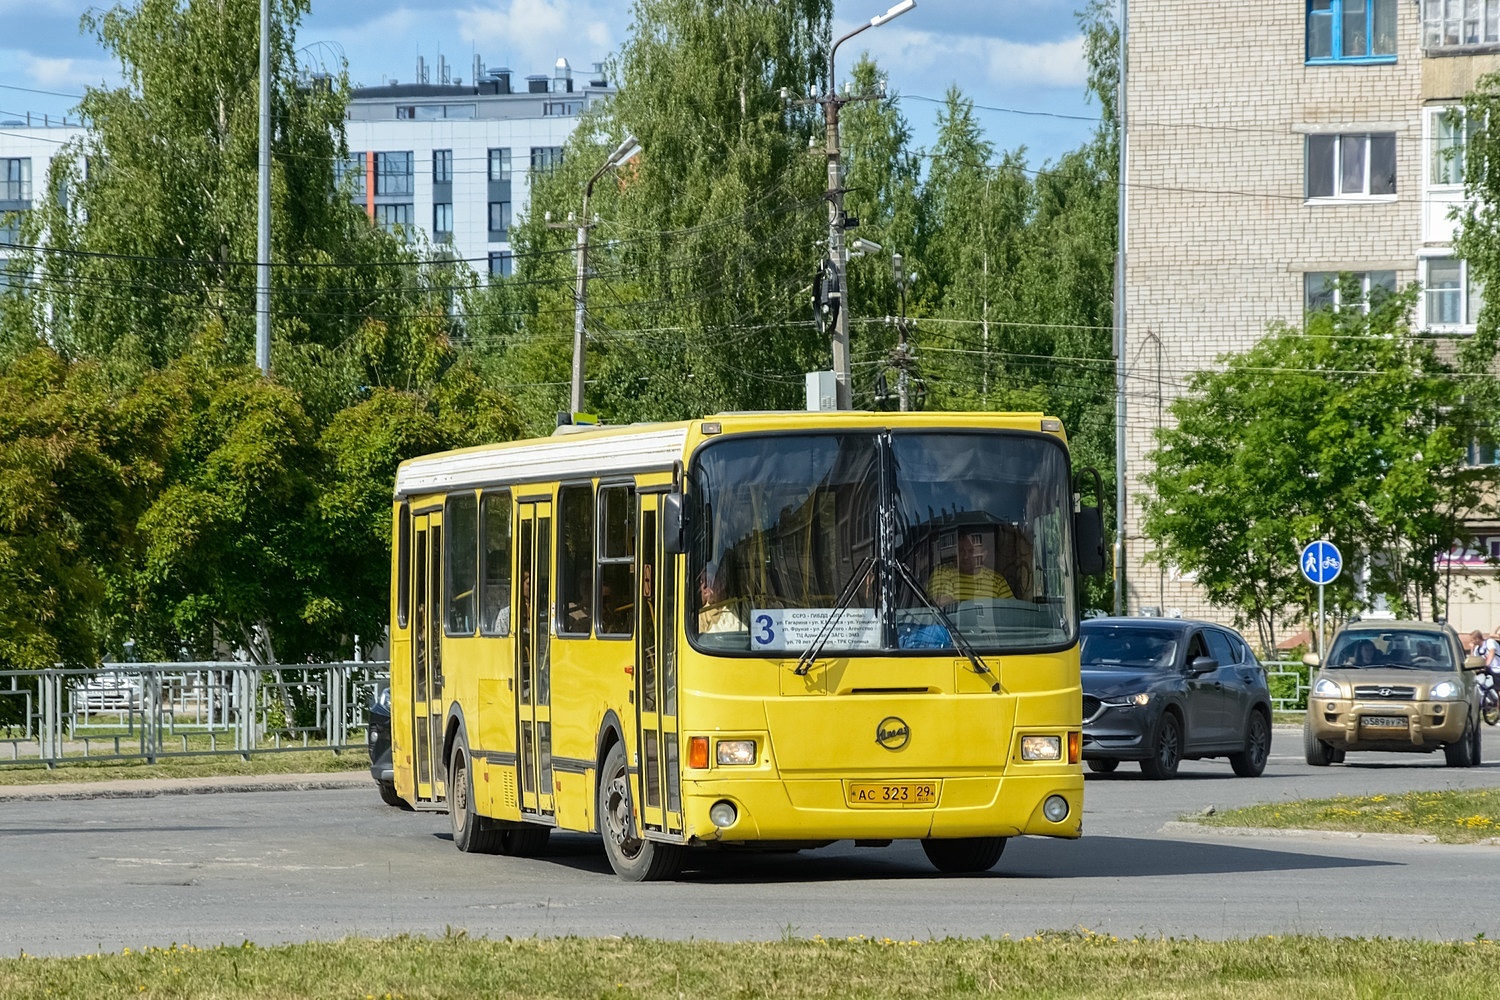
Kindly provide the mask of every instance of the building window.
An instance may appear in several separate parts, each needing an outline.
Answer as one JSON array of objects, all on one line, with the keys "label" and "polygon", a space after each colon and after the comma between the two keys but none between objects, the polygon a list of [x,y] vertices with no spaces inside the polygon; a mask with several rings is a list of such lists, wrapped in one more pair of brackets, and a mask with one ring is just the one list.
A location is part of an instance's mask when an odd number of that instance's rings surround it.
[{"label": "building window", "polygon": [[543,116],[575,116],[581,114],[584,102],[575,100],[569,101],[552,101],[544,102]]},{"label": "building window", "polygon": [[413,174],[413,153],[409,151],[403,152],[376,152],[376,195],[409,195],[414,193]]},{"label": "building window", "polygon": [[1428,109],[1430,142],[1429,181],[1430,186],[1461,186],[1464,181],[1464,155],[1466,145],[1474,133],[1473,123],[1468,120],[1461,106],[1452,106]]},{"label": "building window", "polygon": [[1376,61],[1395,61],[1397,0],[1307,0],[1307,62]]},{"label": "building window", "polygon": [[489,276],[494,277],[511,277],[513,273],[513,255],[509,252],[496,252],[488,254],[489,268]]},{"label": "building window", "polygon": [[504,239],[508,236],[508,231],[511,219],[511,202],[507,201],[489,202],[488,211],[488,224],[489,232],[492,236]]},{"label": "building window", "polygon": [[31,184],[32,174],[31,158],[8,158],[0,159],[0,201],[30,201],[32,196]]},{"label": "building window", "polygon": [[1423,49],[1432,50],[1500,43],[1500,0],[1468,0],[1462,4],[1457,0],[1421,0],[1423,39]]},{"label": "building window", "polygon": [[453,229],[453,203],[435,203],[433,209],[433,229],[434,237],[439,240],[451,238]]},{"label": "building window", "polygon": [[1443,329],[1456,332],[1472,332],[1483,304],[1482,290],[1472,280],[1465,261],[1451,257],[1432,257],[1422,260],[1422,279],[1424,303],[1423,314],[1429,329]]},{"label": "building window", "polygon": [[552,173],[556,167],[562,163],[563,155],[563,147],[531,147],[530,154],[530,169],[536,173]]},{"label": "building window", "polygon": [[451,149],[435,149],[432,154],[433,158],[432,162],[433,184],[452,183],[453,179],[453,157]]},{"label": "building window", "polygon": [[509,148],[493,148],[488,150],[488,180],[493,181],[507,181],[511,179],[511,152]]},{"label": "building window", "polygon": [[1359,310],[1368,312],[1370,305],[1379,303],[1386,295],[1393,294],[1396,289],[1395,272],[1390,270],[1357,272],[1305,272],[1304,277],[1305,312],[1311,313],[1323,310],[1338,311],[1346,301],[1353,302],[1357,292]]},{"label": "building window", "polygon": [[[0,243],[15,244],[20,243],[20,230],[24,212],[20,211],[0,211]],[[5,267],[5,258],[0,258],[0,271]]]},{"label": "building window", "polygon": [[[1500,465],[1500,442],[1490,441],[1472,441],[1468,447],[1467,464],[1475,467]],[[1492,539],[1489,546],[1491,555],[1500,555],[1500,551],[1495,551],[1500,544],[1500,539]]]},{"label": "building window", "polygon": [[342,187],[345,182],[349,183],[351,198],[356,204],[363,204],[366,199],[367,190],[366,177],[366,153],[351,154],[348,158],[335,163],[335,176],[336,184]]},{"label": "building window", "polygon": [[396,234],[399,226],[409,237],[413,224],[413,203],[398,203],[396,204],[376,204],[375,209],[375,222],[391,233]]},{"label": "building window", "polygon": [[1396,193],[1395,133],[1310,134],[1306,140],[1306,195],[1308,199],[1326,198],[1353,199],[1373,197],[1393,197]]}]

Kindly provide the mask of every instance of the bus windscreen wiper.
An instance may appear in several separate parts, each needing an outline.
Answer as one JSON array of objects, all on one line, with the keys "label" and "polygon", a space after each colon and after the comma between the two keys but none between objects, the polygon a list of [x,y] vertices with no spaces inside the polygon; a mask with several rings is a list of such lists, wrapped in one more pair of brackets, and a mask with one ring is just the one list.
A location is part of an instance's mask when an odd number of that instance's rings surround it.
[{"label": "bus windscreen wiper", "polygon": [[854,595],[865,581],[876,562],[874,556],[867,556],[858,569],[851,577],[814,640],[799,658],[794,673],[801,676],[807,673],[832,635],[837,622],[852,601]]},{"label": "bus windscreen wiper", "polygon": [[[974,672],[978,675],[996,676],[966,637],[962,633],[946,612],[934,602],[924,587],[917,581],[904,561],[895,558],[894,562],[900,576],[929,610],[934,612],[947,630],[953,643],[968,659]],[[1000,691],[1000,683],[996,679],[992,684],[991,690],[996,692]]]}]

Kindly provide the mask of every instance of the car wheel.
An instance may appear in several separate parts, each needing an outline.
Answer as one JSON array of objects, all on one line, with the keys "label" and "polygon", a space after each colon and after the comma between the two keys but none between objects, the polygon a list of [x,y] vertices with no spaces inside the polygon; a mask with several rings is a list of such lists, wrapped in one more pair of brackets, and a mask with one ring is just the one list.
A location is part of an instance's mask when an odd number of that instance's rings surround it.
[{"label": "car wheel", "polygon": [[1447,766],[1454,767],[1471,767],[1476,763],[1474,753],[1472,734],[1477,732],[1477,727],[1471,723],[1466,729],[1460,740],[1455,743],[1445,745],[1443,749]]},{"label": "car wheel", "polygon": [[1005,848],[1007,837],[977,837],[953,839],[925,839],[921,841],[922,848],[928,859],[938,871],[948,874],[973,873],[987,871],[997,863]]},{"label": "car wheel", "polygon": [[1119,760],[1111,758],[1100,758],[1086,760],[1087,767],[1095,773],[1106,774],[1114,772],[1119,767]]},{"label": "car wheel", "polygon": [[634,823],[628,769],[623,744],[617,742],[607,752],[598,787],[598,814],[600,830],[609,862],[617,875],[628,881],[653,881],[672,877],[681,869],[684,849],[679,845],[654,842],[640,837]]},{"label": "car wheel", "polygon": [[454,844],[461,851],[469,853],[497,854],[501,847],[501,832],[475,813],[471,768],[464,738],[460,736],[455,743],[450,760],[448,775],[449,812]]},{"label": "car wheel", "polygon": [[411,811],[412,806],[399,796],[393,781],[378,781],[377,785],[381,799],[387,805]]},{"label": "car wheel", "polygon": [[1141,761],[1142,773],[1148,778],[1154,780],[1170,779],[1176,775],[1182,757],[1182,728],[1177,716],[1170,712],[1164,712],[1159,723],[1155,744],[1152,756]]},{"label": "car wheel", "polygon": [[1308,765],[1320,767],[1325,767],[1342,760],[1342,751],[1335,751],[1331,745],[1326,742],[1316,738],[1313,733],[1310,720],[1305,719],[1303,735],[1305,758]]},{"label": "car wheel", "polygon": [[1251,712],[1246,724],[1246,739],[1243,751],[1229,755],[1229,760],[1235,774],[1240,777],[1256,777],[1263,773],[1268,759],[1271,740],[1271,729],[1268,719],[1262,711],[1256,709]]}]

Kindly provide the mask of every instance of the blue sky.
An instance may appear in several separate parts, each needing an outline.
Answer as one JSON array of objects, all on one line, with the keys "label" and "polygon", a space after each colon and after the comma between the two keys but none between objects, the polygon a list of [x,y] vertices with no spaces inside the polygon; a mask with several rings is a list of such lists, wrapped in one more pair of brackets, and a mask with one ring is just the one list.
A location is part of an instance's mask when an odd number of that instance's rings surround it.
[{"label": "blue sky", "polygon": [[[973,102],[990,141],[1001,151],[1025,145],[1031,166],[1038,167],[1083,143],[1095,128],[1098,106],[1086,98],[1082,45],[1075,14],[1082,0],[918,0],[918,7],[895,20],[865,32],[839,49],[836,71],[843,79],[861,51],[869,51],[888,73],[890,89],[902,95],[902,109],[920,145],[930,145],[937,109],[948,87],[956,84]],[[469,79],[475,52],[491,67],[505,65],[520,75],[548,72],[560,55],[582,72],[619,49],[629,28],[630,5],[622,0],[409,0],[375,4],[350,0],[312,0],[312,11],[301,23],[297,39],[306,59],[332,65],[342,54],[356,83],[377,84],[386,79],[413,80],[419,54],[432,66],[444,55],[454,75]],[[0,42],[0,120],[67,113],[86,85],[118,82],[117,66],[77,27],[81,14],[93,5],[75,0],[0,0],[0,23],[8,28]],[[895,0],[836,0],[836,30],[840,35],[884,10]]]}]

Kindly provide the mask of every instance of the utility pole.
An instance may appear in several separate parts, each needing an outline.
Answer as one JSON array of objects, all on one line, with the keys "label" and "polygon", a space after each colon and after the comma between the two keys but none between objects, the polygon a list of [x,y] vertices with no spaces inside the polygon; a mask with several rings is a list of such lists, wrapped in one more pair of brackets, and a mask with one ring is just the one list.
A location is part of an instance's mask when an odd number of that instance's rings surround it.
[{"label": "utility pole", "polygon": [[580,215],[572,222],[576,222],[576,280],[573,353],[571,379],[570,414],[584,413],[585,334],[588,234],[591,223],[588,217],[588,206],[593,186],[603,174],[629,160],[641,151],[638,141],[628,133],[623,140],[589,179],[584,188]]},{"label": "utility pole", "polygon": [[898,343],[891,353],[891,362],[897,369],[897,389],[899,411],[906,412],[910,411],[910,370],[914,364],[914,359],[908,343],[908,323],[905,306],[906,290],[916,277],[915,272],[905,274],[902,254],[893,252],[892,261],[895,284],[898,292],[899,314],[897,321]]},{"label": "utility pole", "polygon": [[270,375],[270,259],[271,245],[270,208],[271,169],[270,0],[260,0],[259,72],[259,136],[256,319],[256,362],[263,375]]},{"label": "utility pole", "polygon": [[827,291],[827,297],[834,310],[832,339],[832,357],[836,386],[836,407],[840,410],[852,409],[851,368],[849,350],[849,315],[847,289],[847,252],[844,243],[845,222],[839,139],[839,112],[842,105],[852,100],[869,99],[864,97],[841,96],[837,93],[834,61],[837,50],[842,43],[868,29],[882,24],[914,8],[917,0],[902,0],[882,14],[837,39],[828,51],[825,94],[816,101],[822,105],[825,117],[829,215],[829,234],[828,249],[832,286]]}]

